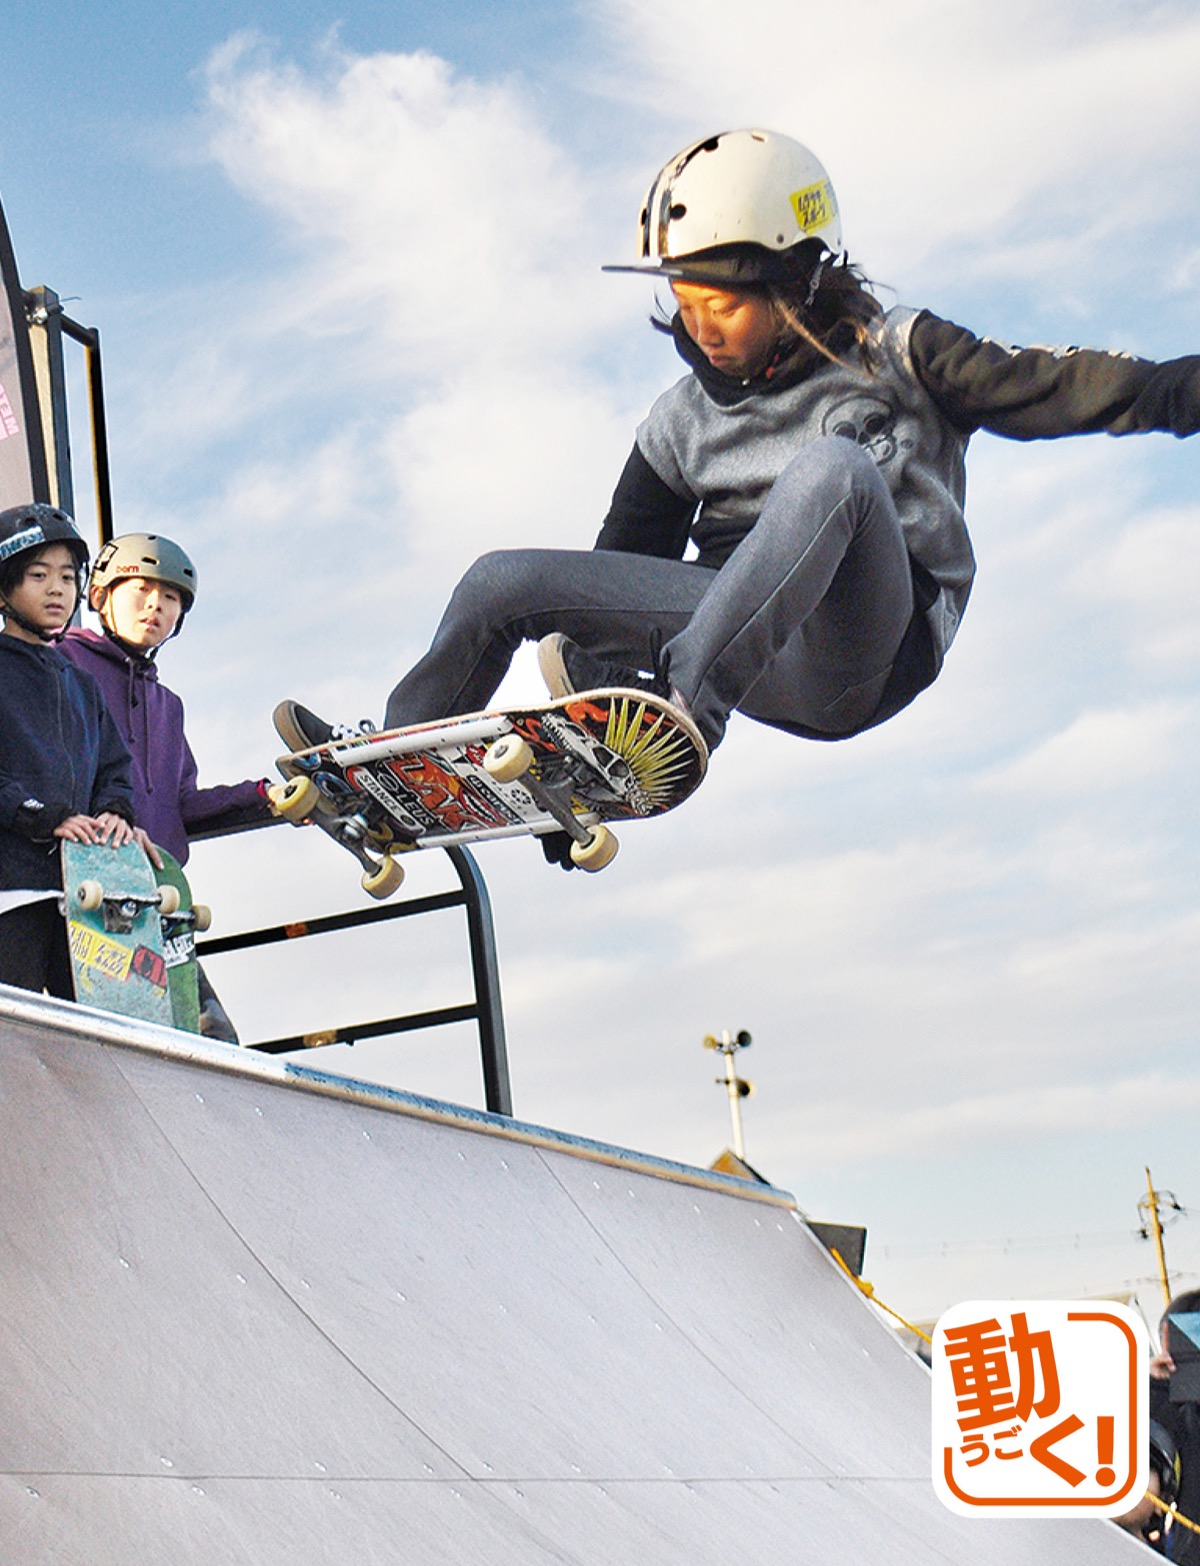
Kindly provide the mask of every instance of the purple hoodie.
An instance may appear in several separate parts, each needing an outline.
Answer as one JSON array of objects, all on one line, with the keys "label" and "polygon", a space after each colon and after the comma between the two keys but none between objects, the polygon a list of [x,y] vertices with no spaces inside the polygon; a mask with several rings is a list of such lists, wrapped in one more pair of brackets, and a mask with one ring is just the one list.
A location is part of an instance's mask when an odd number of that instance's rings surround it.
[{"label": "purple hoodie", "polygon": [[222,824],[269,818],[270,812],[256,780],[201,789],[197,785],[197,766],[184,734],[184,707],[179,697],[160,683],[154,662],[127,655],[113,639],[87,629],[71,628],[59,645],[73,663],[96,678],[132,758],[133,807],[136,824],[144,828],[152,840],[184,863],[189,855],[188,833]]}]

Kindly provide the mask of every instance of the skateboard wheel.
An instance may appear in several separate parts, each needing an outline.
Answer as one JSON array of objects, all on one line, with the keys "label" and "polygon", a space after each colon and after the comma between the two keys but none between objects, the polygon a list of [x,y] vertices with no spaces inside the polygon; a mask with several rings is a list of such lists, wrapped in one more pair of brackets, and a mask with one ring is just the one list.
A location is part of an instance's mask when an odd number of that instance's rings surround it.
[{"label": "skateboard wheel", "polygon": [[277,814],[290,821],[297,824],[309,816],[320,801],[320,791],[309,777],[295,776],[282,785],[272,785],[268,790],[268,801]]},{"label": "skateboard wheel", "polygon": [[208,905],[200,904],[193,904],[194,930],[202,933],[210,929],[212,921],[212,911]]},{"label": "skateboard wheel", "polygon": [[577,867],[589,872],[598,872],[612,862],[619,850],[619,840],[605,825],[597,825],[592,830],[591,839],[586,843],[572,841],[569,855]]},{"label": "skateboard wheel", "polygon": [[81,909],[85,911],[92,911],[98,909],[103,904],[103,889],[100,883],[94,880],[84,880],[79,883],[76,893],[76,899]]},{"label": "skateboard wheel", "polygon": [[500,782],[511,782],[522,776],[531,766],[534,758],[532,748],[517,735],[509,734],[494,742],[488,749],[483,758],[483,767],[491,777]]},{"label": "skateboard wheel", "polygon": [[181,900],[179,891],[175,886],[167,884],[160,886],[158,896],[158,903],[160,914],[164,916],[171,916],[178,912]]},{"label": "skateboard wheel", "polygon": [[389,854],[384,857],[376,871],[364,873],[361,880],[362,887],[371,896],[378,899],[383,899],[391,895],[402,884],[405,873],[403,867]]}]

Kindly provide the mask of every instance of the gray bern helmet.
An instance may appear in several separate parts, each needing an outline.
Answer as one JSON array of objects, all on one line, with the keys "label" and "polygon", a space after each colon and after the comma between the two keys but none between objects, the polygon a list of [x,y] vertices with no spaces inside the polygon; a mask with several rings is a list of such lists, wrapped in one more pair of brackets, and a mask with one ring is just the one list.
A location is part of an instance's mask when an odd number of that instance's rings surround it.
[{"label": "gray bern helmet", "polygon": [[197,591],[197,573],[191,560],[182,548],[164,536],[130,532],[104,544],[98,555],[92,572],[89,600],[93,609],[101,610],[111,588],[122,580],[139,579],[162,582],[175,587],[183,594],[184,614],[192,607]]}]

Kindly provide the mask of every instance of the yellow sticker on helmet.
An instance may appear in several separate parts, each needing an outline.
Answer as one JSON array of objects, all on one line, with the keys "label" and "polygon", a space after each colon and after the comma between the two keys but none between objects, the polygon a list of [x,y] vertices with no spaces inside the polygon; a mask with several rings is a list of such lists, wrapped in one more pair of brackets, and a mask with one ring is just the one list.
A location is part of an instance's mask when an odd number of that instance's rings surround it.
[{"label": "yellow sticker on helmet", "polygon": [[790,194],[790,201],[800,227],[807,235],[836,220],[836,213],[832,189],[828,181],[823,181]]}]

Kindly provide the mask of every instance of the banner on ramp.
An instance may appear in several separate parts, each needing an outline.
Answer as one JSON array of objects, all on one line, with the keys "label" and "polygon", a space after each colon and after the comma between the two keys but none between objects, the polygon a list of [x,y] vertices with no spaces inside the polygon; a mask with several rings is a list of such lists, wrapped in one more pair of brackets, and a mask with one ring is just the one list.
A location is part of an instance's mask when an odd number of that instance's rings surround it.
[{"label": "banner on ramp", "polygon": [[0,509],[30,501],[50,499],[28,326],[12,246],[2,208],[0,208],[0,395]]}]

